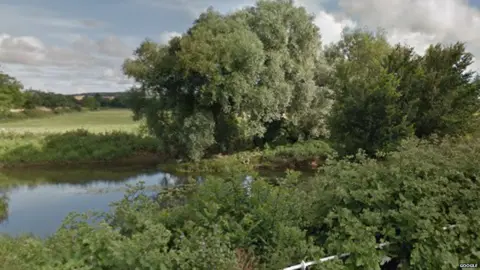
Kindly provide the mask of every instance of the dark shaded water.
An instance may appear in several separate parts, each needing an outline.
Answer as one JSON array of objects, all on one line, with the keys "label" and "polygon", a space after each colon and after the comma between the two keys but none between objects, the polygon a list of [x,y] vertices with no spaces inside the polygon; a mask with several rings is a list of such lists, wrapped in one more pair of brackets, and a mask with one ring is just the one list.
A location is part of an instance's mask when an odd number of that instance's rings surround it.
[{"label": "dark shaded water", "polygon": [[111,202],[120,200],[123,196],[127,184],[133,184],[143,181],[146,186],[160,185],[165,186],[172,186],[178,184],[182,179],[153,169],[122,168],[103,170],[40,170],[0,171],[0,191],[8,197],[8,214],[6,220],[0,223],[0,233],[5,233],[11,235],[17,235],[25,233],[32,233],[38,236],[43,237],[50,235],[58,228],[67,214],[73,211],[78,212],[85,212],[91,210],[108,211]]}]

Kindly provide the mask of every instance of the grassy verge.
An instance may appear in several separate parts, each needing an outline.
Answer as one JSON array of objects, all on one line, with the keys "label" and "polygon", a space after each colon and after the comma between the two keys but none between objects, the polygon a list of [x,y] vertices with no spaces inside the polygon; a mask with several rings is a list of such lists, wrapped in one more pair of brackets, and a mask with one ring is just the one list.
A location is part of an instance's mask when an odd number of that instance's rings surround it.
[{"label": "grassy verge", "polygon": [[22,133],[4,132],[0,134],[0,166],[4,167],[62,165],[77,165],[82,163],[95,164],[102,164],[114,162],[118,164],[123,163],[130,164],[134,163],[159,162],[161,158],[158,153],[158,142],[156,139],[122,131],[114,131],[99,133],[95,133],[85,130],[80,129],[73,131],[69,131],[61,133]]}]

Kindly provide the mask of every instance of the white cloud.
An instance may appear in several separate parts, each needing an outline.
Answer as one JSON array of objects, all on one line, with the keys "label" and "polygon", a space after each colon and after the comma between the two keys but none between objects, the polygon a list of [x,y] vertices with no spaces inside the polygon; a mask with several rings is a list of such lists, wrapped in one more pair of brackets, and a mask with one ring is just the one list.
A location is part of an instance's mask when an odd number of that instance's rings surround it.
[{"label": "white cloud", "polygon": [[0,34],[0,62],[4,63],[5,71],[18,78],[27,87],[52,91],[67,92],[75,91],[78,87],[92,91],[121,91],[127,88],[132,82],[123,75],[120,68],[125,56],[131,51],[118,37],[111,36],[97,41],[82,37],[73,42],[70,46],[63,47],[47,45],[38,38],[30,36],[13,37],[7,34]]},{"label": "white cloud", "polygon": [[[253,4],[254,0],[177,0],[130,0],[130,4],[135,3],[137,9],[157,7],[156,12],[161,16],[167,14],[174,18],[168,26],[160,25],[152,28],[154,18],[148,18],[149,24],[141,32],[119,28],[115,29],[116,25],[114,21],[106,22],[101,18],[78,18],[48,10],[46,4],[39,7],[32,6],[42,1],[33,1],[30,6],[6,4],[0,4],[0,61],[3,69],[22,81],[25,86],[62,92],[109,91],[122,91],[132,83],[121,73],[121,64],[125,58],[131,56],[134,50],[147,35],[162,43],[168,42],[172,37],[179,36],[185,29],[176,29],[176,25],[183,25],[193,22],[193,18],[210,6],[222,12],[231,11],[247,5]],[[437,42],[448,43],[458,41],[466,41],[468,50],[480,57],[480,11],[468,5],[466,0],[328,0],[297,0],[296,3],[306,7],[307,11],[315,15],[315,24],[320,28],[323,44],[339,41],[344,26],[367,26],[373,29],[380,27],[387,30],[389,41],[393,43],[406,43],[415,47],[418,53],[422,53],[428,45]],[[339,9],[334,12],[324,9],[333,2],[338,3]],[[480,63],[476,63],[474,68],[480,71]],[[185,14],[189,15],[189,23],[185,22]],[[148,5],[137,5],[144,2]],[[136,27],[143,27],[137,23]]]},{"label": "white cloud", "polygon": [[[476,8],[469,5],[467,1],[461,0],[393,0],[389,1],[381,0],[338,0],[340,6],[344,14],[357,19],[360,24],[368,26],[372,28],[381,27],[388,31],[391,42],[404,42],[415,47],[418,52],[422,52],[429,44],[440,42],[441,43],[452,43],[457,41],[466,42],[468,50],[478,57],[480,56],[480,11]],[[480,70],[480,63],[475,63],[475,69]]]},{"label": "white cloud", "polygon": [[110,35],[96,42],[96,44],[98,47],[98,51],[109,56],[116,57],[120,57],[124,58],[130,56],[133,52],[133,50],[126,45],[122,40],[115,36],[111,35]]},{"label": "white cloud", "polygon": [[320,28],[321,36],[323,44],[326,45],[330,44],[330,43],[339,41],[341,38],[342,30],[346,27],[355,27],[356,23],[352,21],[347,19],[343,20],[337,20],[334,15],[327,13],[322,10],[317,13],[314,23]]},{"label": "white cloud", "polygon": [[257,1],[253,0],[219,0],[221,1],[213,0],[175,0],[177,1],[169,0],[134,0],[134,2],[144,4],[148,6],[155,7],[172,11],[179,11],[184,12],[191,16],[192,18],[196,18],[198,16],[209,7],[212,6],[217,10],[224,12],[230,12],[247,5],[252,5]]},{"label": "white cloud", "polygon": [[120,68],[107,68],[103,70],[103,73],[101,77],[102,79],[110,82],[115,83],[122,85],[129,85],[133,82],[126,76],[125,76]]},{"label": "white cloud", "polygon": [[165,44],[169,42],[172,38],[179,36],[181,36],[181,33],[177,32],[164,32],[160,34],[159,41],[160,43]]},{"label": "white cloud", "polygon": [[71,47],[47,46],[42,41],[35,37],[31,36],[22,36],[16,37],[6,34],[0,34],[0,61],[4,63],[19,64],[38,66],[64,66],[85,67],[99,65],[108,65],[109,61],[101,57],[96,56],[92,53],[76,50]]}]

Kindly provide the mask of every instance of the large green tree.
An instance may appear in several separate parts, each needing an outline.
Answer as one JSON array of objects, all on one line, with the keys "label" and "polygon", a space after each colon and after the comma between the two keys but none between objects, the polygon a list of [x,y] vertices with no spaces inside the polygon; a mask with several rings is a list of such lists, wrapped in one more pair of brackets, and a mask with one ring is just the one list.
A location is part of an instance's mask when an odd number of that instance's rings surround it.
[{"label": "large green tree", "polygon": [[210,9],[201,15],[182,37],[173,38],[166,47],[147,40],[135,51],[136,60],[126,60],[124,67],[125,74],[135,79],[138,85],[131,90],[130,104],[138,118],[145,118],[149,130],[163,141],[165,150],[194,159],[201,157],[206,150],[219,151],[231,151],[250,146],[254,137],[264,137],[266,132],[276,133],[286,126],[294,126],[310,136],[319,136],[323,129],[322,117],[325,90],[317,84],[321,45],[319,30],[313,23],[313,18],[302,8],[295,7],[291,1],[259,1],[256,6],[228,15],[223,15]]},{"label": "large green tree", "polygon": [[7,74],[0,72],[0,114],[8,113],[10,109],[24,105],[23,104],[23,94],[22,92],[23,86],[18,80],[11,76]]},{"label": "large green tree", "polygon": [[460,134],[470,131],[474,126],[474,113],[478,111],[480,107],[479,99],[480,95],[480,88],[478,84],[474,82],[476,73],[469,69],[473,61],[473,55],[467,52],[463,43],[458,43],[446,46],[441,44],[431,45],[426,51],[420,63],[422,73],[417,73],[417,79],[416,86],[413,90],[413,96],[417,102],[414,122],[416,135],[420,137],[427,137],[434,133],[439,135]]},{"label": "large green tree", "polygon": [[476,125],[475,114],[480,108],[479,98],[480,90],[479,84],[475,80],[475,72],[468,70],[473,61],[472,55],[465,51],[464,45],[460,43],[447,46],[439,44],[430,46],[423,56],[416,54],[413,48],[402,45],[390,46],[383,32],[371,32],[357,29],[352,31],[346,30],[341,41],[327,49],[326,54],[328,62],[335,67],[330,83],[334,93],[334,105],[329,119],[331,138],[345,154],[352,154],[362,147],[370,156],[381,150],[389,150],[396,146],[400,140],[414,134],[422,138],[436,134],[441,136],[463,134],[473,129]]},{"label": "large green tree", "polygon": [[335,101],[329,119],[331,138],[336,143],[339,150],[344,154],[353,154],[360,148],[364,149],[370,156],[379,150],[391,148],[401,139],[406,137],[412,133],[412,128],[409,124],[407,115],[400,104],[402,96],[398,88],[402,82],[384,66],[388,55],[397,55],[398,51],[389,45],[383,33],[375,33],[359,30],[353,31],[345,31],[341,41],[327,50],[328,61],[334,65],[335,70],[333,74],[332,87]]},{"label": "large green tree", "polygon": [[83,103],[84,106],[91,110],[97,110],[100,106],[100,105],[96,98],[92,96],[88,96],[84,98]]}]

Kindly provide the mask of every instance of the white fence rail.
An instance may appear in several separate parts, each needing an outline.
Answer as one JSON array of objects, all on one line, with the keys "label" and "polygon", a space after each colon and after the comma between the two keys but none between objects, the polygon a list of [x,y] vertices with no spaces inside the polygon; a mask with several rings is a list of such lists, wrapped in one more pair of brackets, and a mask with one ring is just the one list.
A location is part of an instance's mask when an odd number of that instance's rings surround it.
[{"label": "white fence rail", "polygon": [[[303,261],[299,264],[284,268],[281,270],[306,270],[307,268],[308,267],[313,265],[322,263],[336,259],[341,259],[350,256],[350,253],[342,253],[344,254],[334,255],[330,256],[319,259],[320,260],[305,262]],[[389,242],[385,242],[380,244],[376,246],[377,250],[387,246],[391,244]],[[456,225],[450,225],[442,228],[444,230],[450,229],[456,227]],[[382,261],[381,265],[382,264],[386,263],[391,259],[387,257],[385,257]]]}]

